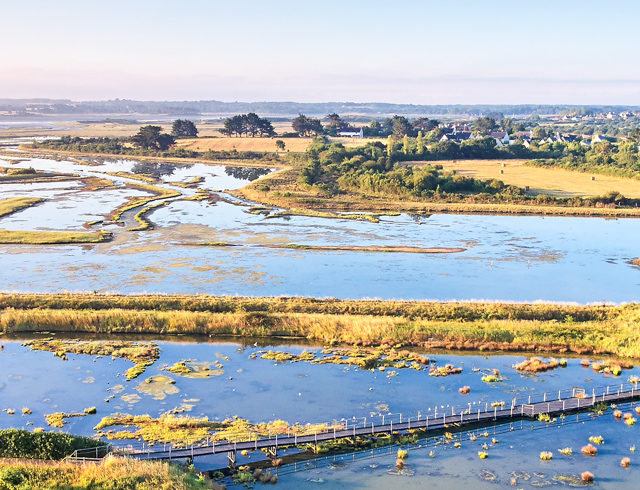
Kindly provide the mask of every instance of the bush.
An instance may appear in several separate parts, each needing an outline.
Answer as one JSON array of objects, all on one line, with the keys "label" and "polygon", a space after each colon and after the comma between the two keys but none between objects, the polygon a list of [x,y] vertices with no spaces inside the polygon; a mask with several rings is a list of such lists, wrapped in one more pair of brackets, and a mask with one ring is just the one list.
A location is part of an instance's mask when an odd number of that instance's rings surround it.
[{"label": "bush", "polygon": [[12,458],[61,459],[67,456],[77,449],[103,446],[104,442],[80,436],[74,436],[66,433],[48,432],[32,432],[24,430],[12,429],[0,430],[0,457]]}]

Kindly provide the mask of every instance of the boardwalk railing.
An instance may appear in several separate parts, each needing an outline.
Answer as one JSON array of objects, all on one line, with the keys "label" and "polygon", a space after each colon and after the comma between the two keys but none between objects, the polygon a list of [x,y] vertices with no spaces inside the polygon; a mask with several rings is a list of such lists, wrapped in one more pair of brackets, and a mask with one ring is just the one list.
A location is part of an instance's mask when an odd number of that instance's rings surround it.
[{"label": "boardwalk railing", "polygon": [[181,444],[132,444],[118,447],[112,446],[113,452],[141,459],[164,459],[185,458],[224,453],[228,453],[231,464],[235,464],[235,455],[237,451],[271,450],[274,457],[279,447],[306,444],[316,445],[320,442],[358,436],[375,436],[417,429],[433,431],[462,426],[487,424],[516,418],[537,417],[543,414],[554,415],[586,410],[599,404],[622,403],[640,397],[638,383],[621,383],[613,385],[594,386],[587,389],[576,387],[550,392],[520,395],[506,400],[487,401],[483,400],[471,402],[461,406],[443,405],[433,407],[410,416],[386,413],[372,417],[363,417],[334,421],[327,430],[318,431],[300,426],[266,434],[250,433],[243,437],[223,440],[212,438],[185,441]]}]

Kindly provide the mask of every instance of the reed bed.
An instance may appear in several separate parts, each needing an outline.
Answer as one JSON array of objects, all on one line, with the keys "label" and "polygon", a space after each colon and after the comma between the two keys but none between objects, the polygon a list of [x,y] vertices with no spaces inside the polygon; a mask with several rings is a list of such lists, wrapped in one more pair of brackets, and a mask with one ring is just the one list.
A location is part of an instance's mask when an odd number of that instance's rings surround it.
[{"label": "reed bed", "polygon": [[340,343],[367,346],[400,344],[454,350],[569,352],[580,354],[608,354],[620,357],[640,358],[640,345],[635,341],[639,333],[638,320],[640,313],[636,305],[618,306],[515,305],[493,304],[315,300],[299,298],[227,298],[203,297],[4,294],[0,296],[0,331],[10,333],[43,331],[77,333],[195,334],[216,336],[304,338],[326,344]]}]

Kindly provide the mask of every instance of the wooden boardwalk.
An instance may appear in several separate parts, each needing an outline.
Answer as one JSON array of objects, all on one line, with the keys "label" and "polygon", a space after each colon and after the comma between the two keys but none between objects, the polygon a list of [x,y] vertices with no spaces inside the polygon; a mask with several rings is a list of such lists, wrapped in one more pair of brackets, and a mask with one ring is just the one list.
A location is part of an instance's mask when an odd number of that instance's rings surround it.
[{"label": "wooden boardwalk", "polygon": [[[616,404],[630,402],[640,398],[640,392],[636,383],[619,384],[595,388],[589,393],[579,388],[573,388],[555,393],[513,398],[510,404],[491,407],[487,404],[483,408],[471,409],[471,404],[458,411],[453,408],[445,413],[414,417],[394,422],[393,420],[377,424],[373,422],[367,424],[366,419],[361,423],[311,434],[279,433],[267,437],[253,436],[244,440],[203,442],[178,448],[167,446],[148,446],[137,449],[131,448],[111,448],[116,452],[141,460],[193,458],[224,453],[228,455],[230,465],[234,466],[237,451],[254,451],[265,449],[275,458],[278,448],[283,447],[319,443],[343,438],[372,437],[418,429],[423,430],[428,438],[429,433],[437,434],[444,431],[459,431],[468,428],[503,423],[517,419],[530,418],[534,419],[545,413],[551,417],[588,410],[599,403]],[[77,457],[83,456],[78,452]]]}]

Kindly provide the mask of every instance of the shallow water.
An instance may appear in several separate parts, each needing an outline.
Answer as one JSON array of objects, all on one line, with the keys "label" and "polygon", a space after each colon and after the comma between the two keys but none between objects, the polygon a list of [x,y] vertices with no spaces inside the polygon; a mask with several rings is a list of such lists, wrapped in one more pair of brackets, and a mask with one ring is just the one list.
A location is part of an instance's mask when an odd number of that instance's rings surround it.
[{"label": "shallow water", "polygon": [[[237,295],[294,295],[349,298],[476,299],[516,301],[603,302],[628,302],[636,300],[640,278],[640,269],[628,262],[638,256],[637,244],[640,234],[636,220],[628,219],[466,215],[396,216],[382,217],[379,223],[297,216],[269,218],[248,213],[248,207],[225,202],[171,200],[150,215],[156,230],[138,233],[110,227],[117,234],[115,242],[97,245],[32,247],[0,245],[0,279],[5,290],[22,291],[96,290],[100,291],[232,294]],[[88,193],[65,189],[74,182],[24,185],[23,194],[15,183],[0,187],[0,197],[43,196],[51,200],[0,220],[0,226],[11,229],[75,229],[89,221],[99,220],[128,197],[142,192],[123,188]],[[81,176],[104,176],[106,172],[153,174],[171,188],[189,196],[197,191],[173,187],[167,183],[205,177],[199,188],[210,190],[236,189],[270,170],[227,167],[217,165],[160,163],[142,161],[86,158],[87,164],[39,158],[18,162],[16,166],[71,173]],[[441,254],[389,253],[353,251],[302,250],[264,247],[291,243],[310,245],[392,246],[464,248],[464,252]],[[226,242],[240,247],[195,247],[201,242]],[[105,176],[119,185],[136,181],[122,177]]]},{"label": "shallow water", "polygon": [[[84,355],[70,355],[66,362],[49,352],[31,351],[16,339],[5,339],[0,356],[0,409],[15,409],[15,416],[0,411],[0,427],[47,427],[43,415],[59,411],[80,412],[86,407],[97,406],[97,414],[69,419],[63,431],[90,435],[101,417],[114,413],[149,414],[155,417],[188,401],[195,406],[188,415],[220,420],[236,415],[254,422],[263,422],[280,419],[290,422],[315,423],[347,419],[350,423],[381,422],[381,416],[398,421],[400,416],[433,415],[437,406],[439,412],[471,406],[473,410],[493,401],[504,401],[576,386],[590,391],[592,387],[618,383],[640,373],[640,369],[626,370],[618,379],[580,367],[578,359],[568,359],[568,367],[534,375],[519,374],[512,366],[525,357],[508,355],[486,356],[433,353],[428,356],[438,365],[449,363],[463,368],[463,374],[444,377],[430,377],[427,371],[401,369],[371,372],[341,365],[300,363],[280,363],[260,358],[260,350],[275,349],[291,352],[319,351],[321,347],[294,345],[266,346],[243,345],[231,342],[160,341],[160,359],[136,380],[125,381],[123,374],[132,364],[126,360]],[[609,413],[593,421],[583,413],[584,424],[568,425],[574,420],[569,416],[564,427],[532,431],[528,425],[521,431],[495,435],[500,443],[491,445],[491,438],[463,442],[460,449],[438,447],[411,450],[406,468],[416,473],[412,477],[388,474],[395,464],[395,452],[375,458],[331,466],[315,463],[299,465],[312,470],[297,474],[287,474],[292,468],[285,466],[279,485],[289,488],[312,484],[314,479],[323,479],[327,489],[342,486],[369,488],[420,488],[428,482],[439,488],[472,484],[489,485],[477,475],[486,468],[497,474],[499,484],[508,485],[510,471],[543,472],[548,477],[558,473],[572,473],[590,470],[601,479],[606,475],[610,483],[628,484],[633,470],[622,471],[617,466],[621,457],[628,456],[638,465],[628,448],[636,443],[640,448],[639,427],[616,422]],[[166,372],[162,368],[184,359],[223,362],[224,374],[204,379],[187,378]],[[178,392],[160,400],[136,389],[146,378],[161,374],[173,377]],[[579,454],[579,447],[588,443],[588,436],[602,434],[606,442],[597,458],[586,458]],[[196,463],[200,469],[212,469],[226,465],[222,456],[197,458]],[[499,369],[506,380],[501,383],[487,384],[479,379],[490,369]],[[480,462],[476,454],[483,442],[489,443],[489,459]],[[554,461],[541,464],[538,455],[541,450],[554,450]],[[556,449],[571,446],[575,453],[570,457],[561,456]],[[471,393],[465,396],[458,394],[458,387],[471,386]],[[20,415],[23,406],[32,409],[33,415]],[[429,450],[435,450],[435,460],[428,457]],[[109,402],[105,400],[111,393],[116,395]],[[524,487],[537,480],[533,477]],[[257,359],[248,358],[255,352]]]}]

